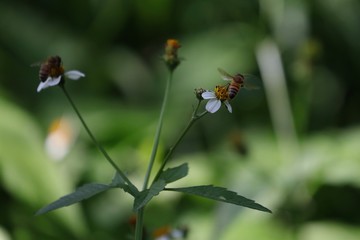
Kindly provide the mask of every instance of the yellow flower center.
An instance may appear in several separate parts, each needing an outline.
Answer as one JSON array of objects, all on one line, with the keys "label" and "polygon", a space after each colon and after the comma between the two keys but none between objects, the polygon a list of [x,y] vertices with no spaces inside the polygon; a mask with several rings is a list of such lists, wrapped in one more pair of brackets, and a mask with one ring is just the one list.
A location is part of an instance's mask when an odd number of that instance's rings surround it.
[{"label": "yellow flower center", "polygon": [[218,99],[222,101],[229,100],[228,89],[228,87],[226,86],[216,86],[215,89],[215,94],[217,98]]}]

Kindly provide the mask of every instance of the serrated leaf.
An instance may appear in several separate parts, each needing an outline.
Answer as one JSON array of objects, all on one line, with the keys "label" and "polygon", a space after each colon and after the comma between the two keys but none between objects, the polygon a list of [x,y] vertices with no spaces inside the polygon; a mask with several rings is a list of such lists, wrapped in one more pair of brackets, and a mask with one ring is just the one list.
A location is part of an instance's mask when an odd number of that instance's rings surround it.
[{"label": "serrated leaf", "polygon": [[166,183],[163,179],[159,179],[148,189],[145,190],[139,193],[135,198],[133,209],[136,211],[147,204],[153,197],[157,195],[165,188],[166,184]]},{"label": "serrated leaf", "polygon": [[162,172],[159,178],[159,179],[163,179],[166,183],[170,183],[178,180],[188,175],[188,165],[189,164],[185,163],[181,165],[173,168],[169,168]]},{"label": "serrated leaf", "polygon": [[126,185],[126,183],[119,173],[116,171],[114,176],[112,180],[110,185],[114,187],[119,187],[121,188]]},{"label": "serrated leaf", "polygon": [[237,194],[236,192],[230,191],[222,187],[218,187],[210,185],[205,185],[203,186],[197,186],[181,188],[167,188],[164,190],[181,192],[195,195],[218,201],[229,203],[249,208],[257,210],[271,213],[271,211],[265,207],[257,203],[253,200],[249,199]]},{"label": "serrated leaf", "polygon": [[35,213],[35,215],[39,215],[67,206],[77,203],[85,199],[87,199],[93,196],[109,189],[113,187],[110,185],[94,183],[89,183],[91,184],[86,184],[80,187],[74,192],[64,196],[44,207],[39,210]]},{"label": "serrated leaf", "polygon": [[137,188],[133,185],[128,185],[118,172],[116,172],[113,178],[111,184],[110,182],[110,186],[114,187],[121,188],[126,192],[127,192],[134,197],[139,194],[139,192]]}]

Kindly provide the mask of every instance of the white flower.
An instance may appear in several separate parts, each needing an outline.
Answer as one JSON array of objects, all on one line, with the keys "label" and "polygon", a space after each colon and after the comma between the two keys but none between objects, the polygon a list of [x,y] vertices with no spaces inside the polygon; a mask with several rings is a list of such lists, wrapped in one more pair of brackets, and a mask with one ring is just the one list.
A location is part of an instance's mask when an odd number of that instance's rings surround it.
[{"label": "white flower", "polygon": [[202,94],[203,99],[209,100],[206,105],[205,107],[208,112],[213,113],[214,113],[220,109],[222,103],[224,103],[227,109],[231,114],[232,112],[232,108],[228,100],[229,99],[226,86],[217,86],[215,89],[215,91],[207,91],[203,93]]},{"label": "white flower", "polygon": [[72,70],[64,73],[64,75],[61,75],[54,77],[49,76],[44,82],[40,82],[40,83],[37,89],[37,92],[40,92],[41,90],[49,87],[58,85],[61,81],[62,77],[64,76],[72,80],[77,80],[82,77],[85,77],[85,74],[77,70]]}]

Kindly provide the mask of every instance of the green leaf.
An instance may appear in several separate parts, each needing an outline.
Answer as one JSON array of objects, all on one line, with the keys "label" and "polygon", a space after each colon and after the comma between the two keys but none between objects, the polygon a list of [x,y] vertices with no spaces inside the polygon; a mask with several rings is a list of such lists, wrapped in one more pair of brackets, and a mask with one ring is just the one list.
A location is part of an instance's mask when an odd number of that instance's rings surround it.
[{"label": "green leaf", "polygon": [[167,188],[164,190],[181,192],[195,195],[211,199],[218,201],[229,203],[257,210],[271,213],[271,210],[268,209],[257,203],[253,200],[243,197],[232,191],[230,191],[225,188],[221,187],[217,187],[210,185],[205,185],[203,186],[197,186],[181,188]]},{"label": "green leaf", "polygon": [[77,203],[85,199],[87,199],[93,196],[109,189],[113,187],[110,185],[101,184],[95,183],[89,183],[91,184],[86,184],[77,189],[75,192],[69,194],[64,196],[44,207],[39,210],[35,213],[35,215],[39,215],[67,206]]},{"label": "green leaf", "polygon": [[114,187],[116,187],[123,188],[126,184],[126,183],[119,173],[116,171],[114,176],[112,180],[110,185]]},{"label": "green leaf", "polygon": [[135,198],[133,210],[136,211],[147,204],[153,197],[157,195],[165,188],[166,184],[166,182],[162,179],[160,179],[155,182],[154,182],[150,188],[143,191],[138,194]]},{"label": "green leaf", "polygon": [[173,168],[169,168],[161,173],[158,180],[153,183],[150,188],[143,191],[135,195],[134,208],[133,206],[134,211],[136,211],[147,204],[152,198],[160,193],[165,187],[167,183],[170,183],[180,179],[184,177],[188,174],[188,166],[186,163],[179,166]]},{"label": "green leaf", "polygon": [[111,183],[110,184],[111,187],[121,188],[126,192],[127,192],[134,197],[139,194],[139,192],[137,188],[133,185],[131,186],[127,184],[118,172],[116,172],[113,178]]},{"label": "green leaf", "polygon": [[163,179],[166,183],[170,183],[178,180],[184,177],[188,174],[188,165],[189,164],[185,163],[181,165],[173,168],[169,168],[162,172],[159,178],[159,179]]}]

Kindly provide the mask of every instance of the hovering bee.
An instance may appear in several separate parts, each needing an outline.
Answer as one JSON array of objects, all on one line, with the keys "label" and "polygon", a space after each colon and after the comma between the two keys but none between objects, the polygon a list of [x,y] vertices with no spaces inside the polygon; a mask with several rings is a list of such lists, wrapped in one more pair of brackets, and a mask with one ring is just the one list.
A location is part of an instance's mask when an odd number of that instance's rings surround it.
[{"label": "hovering bee", "polygon": [[228,93],[229,99],[233,99],[237,94],[241,88],[250,89],[258,89],[258,87],[249,83],[249,80],[250,76],[246,75],[239,74],[239,73],[234,76],[231,75],[224,70],[220,68],[218,68],[218,70],[222,78],[226,81],[230,81],[227,88],[228,88]]},{"label": "hovering bee", "polygon": [[237,129],[233,129],[230,131],[229,138],[231,144],[238,153],[244,157],[245,157],[249,154],[249,150],[245,135],[243,132]]}]

